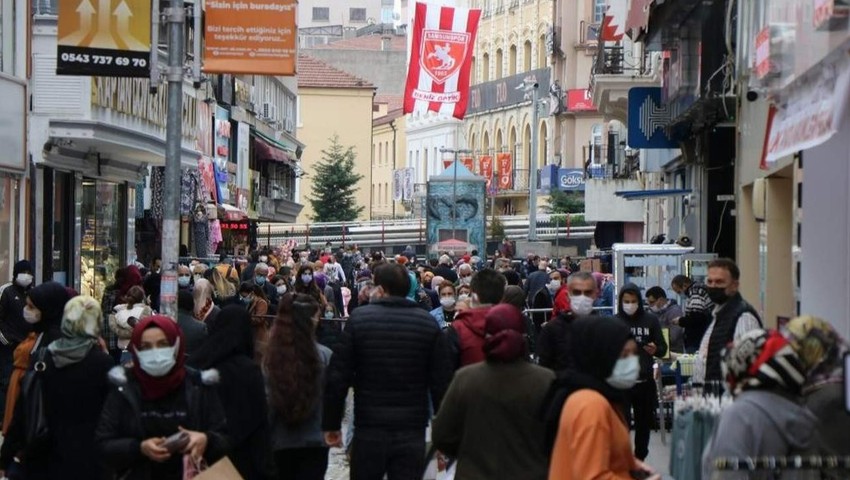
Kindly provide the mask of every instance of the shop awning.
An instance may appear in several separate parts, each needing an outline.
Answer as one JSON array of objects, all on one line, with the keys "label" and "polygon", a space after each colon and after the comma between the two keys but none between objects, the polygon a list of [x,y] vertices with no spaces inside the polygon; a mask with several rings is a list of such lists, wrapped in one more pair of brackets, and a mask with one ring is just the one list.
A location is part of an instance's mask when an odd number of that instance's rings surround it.
[{"label": "shop awning", "polygon": [[242,220],[247,219],[247,213],[234,206],[226,204],[218,204],[219,213],[219,217],[223,220],[230,221],[238,221]]},{"label": "shop awning", "polygon": [[618,191],[614,194],[627,200],[635,200],[673,196],[682,196],[692,193],[692,189],[657,189],[653,190],[636,190]]},{"label": "shop awning", "polygon": [[288,152],[259,136],[255,136],[253,140],[255,152],[258,158],[262,160],[281,162],[290,165],[294,163]]}]

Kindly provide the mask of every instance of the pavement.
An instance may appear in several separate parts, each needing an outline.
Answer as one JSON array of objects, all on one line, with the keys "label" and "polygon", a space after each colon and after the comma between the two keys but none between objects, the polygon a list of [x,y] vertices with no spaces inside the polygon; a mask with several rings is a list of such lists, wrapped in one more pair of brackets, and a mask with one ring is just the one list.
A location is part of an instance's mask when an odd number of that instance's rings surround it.
[{"label": "pavement", "polygon": [[[660,431],[653,431],[651,435],[649,449],[649,455],[645,462],[652,467],[666,479],[670,478],[669,473],[670,449],[669,445],[671,437],[669,431],[666,436],[667,446],[662,443]],[[349,475],[348,465],[345,460],[345,455],[343,449],[331,449],[330,453],[328,470],[325,479],[328,480],[349,480]]]}]

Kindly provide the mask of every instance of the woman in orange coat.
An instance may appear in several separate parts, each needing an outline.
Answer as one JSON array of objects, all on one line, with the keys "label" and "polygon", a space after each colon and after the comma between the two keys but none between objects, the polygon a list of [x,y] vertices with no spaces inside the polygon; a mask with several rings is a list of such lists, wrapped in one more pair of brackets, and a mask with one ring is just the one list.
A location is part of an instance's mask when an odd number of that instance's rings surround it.
[{"label": "woman in orange coat", "polygon": [[563,407],[550,463],[549,480],[631,480],[637,478],[660,480],[660,476],[634,457],[629,434],[622,408],[626,401],[626,393],[638,380],[640,369],[636,343],[630,337],[630,329],[620,319],[608,317],[585,317],[574,321],[571,342],[575,365],[560,381],[567,394]]}]

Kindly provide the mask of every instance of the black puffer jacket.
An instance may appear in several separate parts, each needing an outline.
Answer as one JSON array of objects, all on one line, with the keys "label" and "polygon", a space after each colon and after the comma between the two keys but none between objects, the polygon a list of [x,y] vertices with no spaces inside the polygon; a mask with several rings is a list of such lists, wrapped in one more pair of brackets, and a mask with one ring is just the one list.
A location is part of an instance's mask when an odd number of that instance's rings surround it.
[{"label": "black puffer jacket", "polygon": [[[109,374],[109,379],[118,387],[110,393],[103,408],[98,426],[95,433],[95,439],[101,463],[116,472],[120,478],[127,480],[152,480],[150,470],[152,461],[142,455],[140,448],[141,442],[145,439],[140,417],[143,401],[139,384],[135,380],[132,373],[121,367],[114,367]],[[217,393],[209,382],[204,382],[199,371],[187,368],[187,374],[184,381],[185,395],[189,416],[183,428],[206,433],[208,442],[204,456],[207,463],[211,465],[228,453],[229,443],[225,434],[226,424],[225,414]]]},{"label": "black puffer jacket", "polygon": [[440,403],[451,379],[451,364],[445,338],[431,315],[415,303],[404,298],[391,297],[377,300],[354,311],[334,351],[327,373],[323,421],[323,431],[335,431],[340,429],[347,392],[353,385],[355,392],[355,424],[357,428],[396,430],[424,429],[429,419],[429,391],[436,410]]}]

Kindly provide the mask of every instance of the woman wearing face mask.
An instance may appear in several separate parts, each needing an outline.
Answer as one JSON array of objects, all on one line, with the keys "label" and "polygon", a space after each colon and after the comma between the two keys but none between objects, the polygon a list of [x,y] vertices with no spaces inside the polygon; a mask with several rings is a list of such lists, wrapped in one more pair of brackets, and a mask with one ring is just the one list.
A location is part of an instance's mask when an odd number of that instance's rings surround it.
[{"label": "woman wearing face mask", "polygon": [[[111,392],[104,406],[95,435],[101,461],[125,480],[183,480],[185,462],[197,461],[202,458],[211,465],[227,452],[227,441],[225,435],[225,415],[217,393],[212,386],[218,376],[208,372],[200,372],[186,368],[182,334],[175,322],[164,316],[153,316],[143,320],[135,327],[130,347],[133,358],[133,368],[115,367],[109,373],[110,380],[118,387]],[[166,438],[184,431],[189,441],[181,448],[167,449]]]},{"label": "woman wearing face mask", "polygon": [[46,347],[49,343],[61,337],[61,325],[63,310],[69,299],[68,293],[64,286],[56,282],[46,282],[30,290],[26,300],[26,305],[23,310],[24,319],[33,331],[28,337],[15,348],[13,370],[6,395],[6,402],[4,414],[3,431],[5,437],[11,424],[23,377],[31,363],[32,354],[38,349]]},{"label": "woman wearing face mask", "polygon": [[457,301],[456,296],[456,291],[454,285],[450,282],[445,281],[438,287],[440,302],[440,306],[434,309],[430,312],[437,322],[438,326],[444,330],[449,326],[454,319],[455,315],[455,306]]},{"label": "woman wearing face mask", "polygon": [[[752,474],[745,472],[715,472],[715,459],[725,457],[754,458],[771,456],[778,457],[813,454],[817,445],[817,418],[806,408],[800,404],[801,389],[806,379],[805,370],[799,357],[785,338],[777,332],[768,332],[760,329],[748,332],[723,351],[722,367],[729,389],[735,398],[734,402],[723,410],[703,456],[703,480],[765,480],[779,478],[770,472]],[[843,431],[841,443],[847,444],[847,432]],[[818,474],[794,478],[821,478]]]},{"label": "woman wearing face mask", "polygon": [[282,299],[283,295],[289,292],[290,288],[289,283],[287,278],[281,275],[276,275],[272,280],[272,282],[275,287],[279,299]]},{"label": "woman wearing face mask", "polygon": [[187,364],[198,369],[214,369],[219,372],[221,378],[217,390],[225,412],[230,449],[229,457],[243,478],[261,480],[272,479],[272,464],[265,387],[262,372],[255,360],[255,342],[251,316],[240,306],[232,305],[224,308],[215,321],[208,325],[208,336],[202,347],[188,358]]},{"label": "woman wearing face mask", "polygon": [[622,288],[619,298],[618,317],[626,323],[637,345],[641,368],[638,383],[628,392],[629,406],[626,411],[628,415],[630,409],[634,416],[635,442],[635,456],[642,461],[647,457],[649,444],[650,432],[654,422],[657,397],[657,390],[653,375],[653,365],[655,357],[662,358],[667,354],[668,346],[662,332],[658,318],[645,310],[639,288],[632,284],[627,284]]},{"label": "woman wearing face mask", "polygon": [[444,397],[437,416],[433,421],[432,437],[435,447],[458,460],[456,479],[518,479],[537,480],[546,478],[548,460],[543,450],[544,424],[535,416],[555,375],[549,370],[526,361],[527,349],[524,336],[526,323],[521,311],[512,305],[500,304],[491,308],[486,315],[484,352],[486,361],[463,368],[457,372]]},{"label": "woman wearing face mask", "polygon": [[127,348],[129,344],[135,324],[140,320],[152,315],[152,311],[149,306],[145,303],[145,293],[141,286],[134,286],[128,292],[123,299],[123,303],[115,306],[114,313],[109,316],[109,325],[111,330],[118,338],[118,346],[122,351],[120,362],[123,364],[130,360],[130,354]]},{"label": "woman wearing face mask", "polygon": [[300,267],[296,276],[294,287],[295,293],[297,293],[309,295],[322,305],[323,310],[327,304],[324,294],[316,282],[314,276],[314,271],[311,265],[307,264]]},{"label": "woman wearing face mask", "polygon": [[278,469],[278,479],[324,480],[328,462],[328,448],[324,441],[321,425],[324,373],[329,363],[332,353],[330,349],[317,343],[315,330],[318,324],[321,306],[312,296],[297,293],[284,299],[274,325],[268,353],[263,365],[267,385],[272,427],[272,447]]},{"label": "woman wearing face mask", "polygon": [[[45,399],[45,415],[49,429],[48,437],[37,445],[26,444],[23,429],[29,409],[23,405],[16,412],[12,427],[4,438],[0,463],[0,469],[8,470],[13,456],[22,463],[28,479],[55,479],[74,478],[98,480],[106,478],[100,470],[94,443],[94,434],[108,390],[107,372],[114,366],[113,359],[98,346],[101,323],[100,304],[93,298],[79,296],[64,304],[64,315],[60,314],[61,322],[61,337],[46,346],[47,351],[43,357],[42,392]],[[10,478],[17,478],[9,471]]]},{"label": "woman wearing face mask", "polygon": [[240,287],[239,296],[242,306],[247,310],[250,315],[252,325],[254,329],[254,340],[255,338],[254,353],[255,359],[259,364],[266,349],[269,335],[268,321],[267,317],[269,309],[269,304],[262,287],[256,285],[252,282],[243,282]]},{"label": "woman wearing face mask", "polygon": [[633,456],[628,428],[622,406],[627,402],[626,391],[635,385],[640,374],[640,362],[637,356],[637,344],[631,339],[629,328],[618,318],[590,316],[577,319],[573,324],[571,344],[574,354],[575,366],[557,381],[565,396],[550,461],[549,480],[576,480],[595,479],[628,480],[639,478],[638,471],[652,474],[648,479],[658,480],[662,478]]}]

